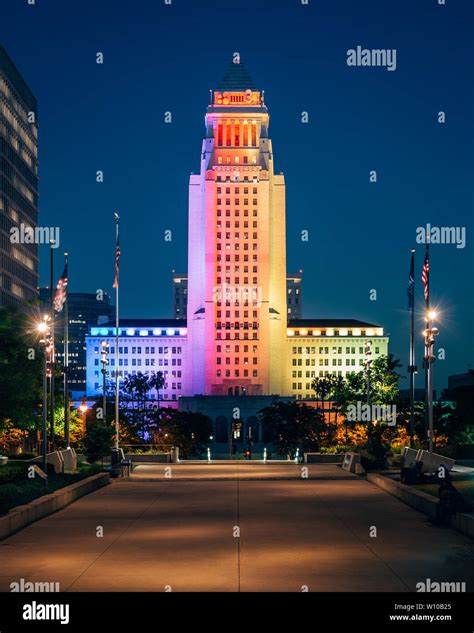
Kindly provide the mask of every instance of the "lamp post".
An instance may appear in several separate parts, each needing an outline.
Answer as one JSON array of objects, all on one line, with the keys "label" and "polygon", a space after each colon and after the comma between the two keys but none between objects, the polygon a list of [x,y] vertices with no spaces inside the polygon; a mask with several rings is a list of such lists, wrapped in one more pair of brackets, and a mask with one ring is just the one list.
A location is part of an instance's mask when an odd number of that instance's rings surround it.
[{"label": "lamp post", "polygon": [[[371,399],[370,395],[371,383],[371,374],[372,352],[372,341],[369,340],[365,342],[365,362],[367,374],[367,388],[366,386],[367,394],[367,404],[370,410]],[[368,434],[370,437],[371,430],[372,416],[371,411],[369,415],[368,426]]]},{"label": "lamp post", "polygon": [[47,435],[48,431],[47,426],[47,390],[48,368],[48,359],[51,349],[52,342],[50,338],[50,326],[48,322],[50,318],[50,315],[45,315],[42,321],[37,326],[37,330],[41,335],[40,344],[44,345],[43,364],[43,372],[42,387],[43,391],[42,398],[42,455],[43,459],[42,463],[44,473],[47,474],[46,460],[47,462]]},{"label": "lamp post", "polygon": [[428,436],[430,459],[430,474],[432,474],[433,454],[433,436],[434,432],[433,425],[433,365],[435,358],[433,353],[435,340],[439,333],[438,328],[434,327],[433,323],[437,316],[435,311],[429,310],[425,317],[426,327],[423,333],[425,344],[425,353],[424,358],[427,370],[427,378],[426,401],[428,424]]},{"label": "lamp post", "polygon": [[86,413],[88,409],[88,407],[84,399],[79,407],[79,409],[82,415],[82,420],[84,432],[86,429]]},{"label": "lamp post", "polygon": [[106,422],[106,407],[107,401],[106,394],[106,381],[107,367],[109,363],[108,358],[108,350],[109,346],[106,341],[101,341],[101,361],[102,365],[103,387],[103,418]]}]

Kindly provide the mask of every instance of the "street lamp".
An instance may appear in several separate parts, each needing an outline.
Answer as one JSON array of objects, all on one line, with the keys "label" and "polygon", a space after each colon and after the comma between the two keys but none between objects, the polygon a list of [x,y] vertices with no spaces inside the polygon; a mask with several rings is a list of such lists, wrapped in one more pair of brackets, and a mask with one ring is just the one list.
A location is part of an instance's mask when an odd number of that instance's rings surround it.
[{"label": "street lamp", "polygon": [[[365,343],[365,362],[367,374],[367,404],[370,408],[370,401],[371,375],[372,351],[372,341],[368,340]],[[368,434],[370,435],[372,415],[370,411],[368,422]]]},{"label": "street lamp", "polygon": [[46,465],[47,459],[47,389],[48,367],[49,356],[52,346],[52,342],[50,336],[49,315],[45,315],[42,321],[37,324],[37,330],[41,335],[40,344],[44,345],[43,362],[43,380],[42,419],[43,423],[42,436],[42,446],[43,468],[44,473],[47,474],[47,469]]},{"label": "street lamp", "polygon": [[430,460],[430,474],[432,474],[433,454],[433,433],[434,435],[433,425],[433,364],[435,360],[434,349],[434,342],[439,333],[438,328],[434,327],[433,323],[437,316],[436,311],[430,310],[425,317],[426,327],[423,333],[425,344],[425,353],[424,358],[427,370],[426,403],[428,418],[428,433]]},{"label": "street lamp", "polygon": [[88,407],[85,401],[84,399],[79,407],[79,409],[82,415],[82,419],[83,425],[84,431],[86,427],[86,413],[88,409]]},{"label": "street lamp", "polygon": [[107,367],[109,363],[108,358],[108,350],[109,346],[106,341],[101,341],[101,356],[103,383],[103,417],[106,422],[106,381]]}]

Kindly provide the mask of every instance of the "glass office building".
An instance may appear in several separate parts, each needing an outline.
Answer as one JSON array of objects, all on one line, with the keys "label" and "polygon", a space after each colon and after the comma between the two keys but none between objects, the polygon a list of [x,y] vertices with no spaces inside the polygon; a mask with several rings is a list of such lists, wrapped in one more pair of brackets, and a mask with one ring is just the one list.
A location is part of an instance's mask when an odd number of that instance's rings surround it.
[{"label": "glass office building", "polygon": [[[0,307],[11,305],[36,298],[38,294],[38,248],[36,231],[38,223],[38,137],[37,104],[36,99],[4,48],[0,44]],[[12,240],[12,228],[16,233],[16,238]]]}]

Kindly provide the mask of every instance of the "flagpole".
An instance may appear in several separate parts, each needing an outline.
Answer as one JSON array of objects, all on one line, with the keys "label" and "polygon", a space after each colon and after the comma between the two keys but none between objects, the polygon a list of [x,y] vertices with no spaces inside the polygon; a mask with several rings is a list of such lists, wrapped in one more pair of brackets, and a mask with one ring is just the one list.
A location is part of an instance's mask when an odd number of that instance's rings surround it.
[{"label": "flagpole", "polygon": [[54,419],[54,405],[55,397],[54,399],[55,382],[54,378],[55,366],[55,322],[54,299],[54,259],[53,242],[51,239],[50,244],[50,282],[51,292],[50,315],[51,324],[50,328],[51,340],[50,373],[50,433],[51,451],[53,447],[55,438]]},{"label": "flagpole", "polygon": [[[70,414],[69,407],[68,371],[69,361],[69,342],[68,301],[68,286],[66,286],[66,292],[64,308],[64,363],[63,367],[64,379],[64,435],[66,448],[70,448],[70,422],[69,418]],[[65,264],[65,269],[68,270],[68,252],[64,252]],[[67,283],[69,284],[69,279]]]},{"label": "flagpole", "polygon": [[115,357],[115,415],[115,448],[119,450],[119,281],[118,270],[117,251],[119,243],[119,217],[118,213],[115,213],[116,229],[116,281],[115,285],[116,295],[116,334]]},{"label": "flagpole", "polygon": [[[432,449],[432,442],[430,430],[430,387],[431,377],[429,356],[430,352],[429,346],[426,343],[427,339],[425,336],[425,356],[424,360],[425,374],[425,433],[428,440],[427,445],[431,455]],[[426,274],[427,278],[425,296],[425,328],[430,329],[429,317],[430,309],[430,294],[429,289],[430,274],[429,269]],[[427,233],[426,238],[426,249],[425,262],[428,262],[429,267],[429,254],[430,237]]]},{"label": "flagpole", "polygon": [[411,249],[410,283],[412,284],[410,298],[410,302],[409,306],[410,312],[410,339],[409,362],[410,384],[410,445],[412,449],[414,446],[414,411],[415,389],[415,372],[416,374],[415,357],[414,330],[414,292],[415,276],[414,272],[415,264],[415,249]]}]

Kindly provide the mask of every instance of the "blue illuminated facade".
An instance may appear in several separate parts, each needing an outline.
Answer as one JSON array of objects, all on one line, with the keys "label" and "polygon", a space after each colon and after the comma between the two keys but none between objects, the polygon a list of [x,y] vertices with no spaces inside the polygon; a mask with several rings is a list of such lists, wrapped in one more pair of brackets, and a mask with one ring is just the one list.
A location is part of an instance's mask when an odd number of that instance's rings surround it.
[{"label": "blue illuminated facade", "polygon": [[[182,394],[186,361],[186,351],[187,333],[186,322],[172,319],[163,320],[121,320],[119,330],[119,380],[122,381],[129,376],[140,373],[151,376],[161,371],[165,378],[165,384],[159,395],[151,393],[151,399],[159,397],[162,406],[176,406],[178,399]],[[103,340],[109,344],[109,362],[106,380],[111,384],[115,379],[116,330],[114,321],[91,328],[89,334],[86,338],[87,360],[87,397],[96,397],[102,395],[101,344]]]}]

